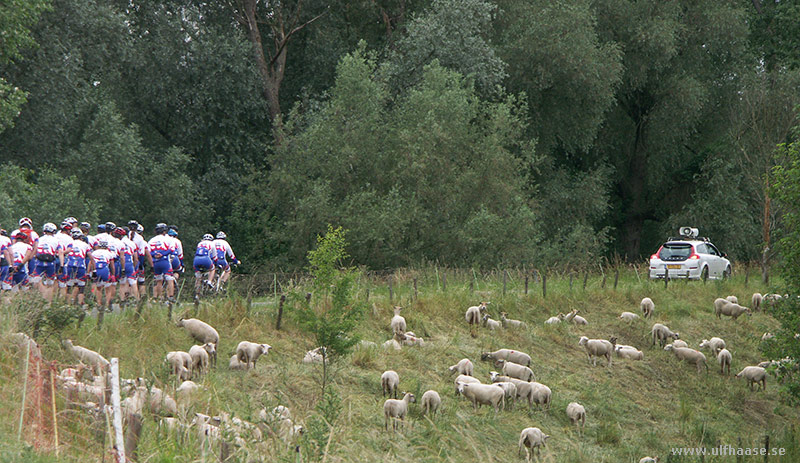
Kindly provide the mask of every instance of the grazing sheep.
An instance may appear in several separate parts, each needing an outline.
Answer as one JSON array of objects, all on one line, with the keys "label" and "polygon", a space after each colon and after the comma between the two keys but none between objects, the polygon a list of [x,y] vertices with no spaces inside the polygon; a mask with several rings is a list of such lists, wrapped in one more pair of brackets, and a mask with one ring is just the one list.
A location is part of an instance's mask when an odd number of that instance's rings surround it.
[{"label": "grazing sheep", "polygon": [[521,399],[527,402],[530,410],[534,402],[533,393],[533,385],[538,383],[529,382],[507,376],[501,375],[495,371],[491,371],[490,374],[491,381],[494,383],[503,382],[508,382],[513,383],[516,387],[516,395],[515,400]]},{"label": "grazing sheep", "polygon": [[522,430],[519,441],[519,455],[520,457],[524,446],[526,453],[526,461],[530,461],[533,454],[538,451],[539,456],[541,453],[541,447],[546,447],[546,440],[551,436],[544,434],[538,427],[529,427]]},{"label": "grazing sheep", "polygon": [[250,365],[252,363],[252,368],[255,368],[257,360],[261,355],[267,355],[272,346],[265,344],[261,344],[245,341],[243,341],[238,344],[236,352],[237,359],[241,362],[245,364],[248,369],[251,368]]},{"label": "grazing sheep", "polygon": [[572,424],[580,426],[581,430],[585,426],[586,414],[585,408],[577,402],[572,402],[568,404],[566,409],[566,413]]},{"label": "grazing sheep", "polygon": [[451,374],[457,372],[462,375],[473,376],[474,364],[467,358],[463,358],[456,364],[449,367],[448,368]]},{"label": "grazing sheep", "polygon": [[182,327],[197,341],[204,344],[207,343],[213,343],[215,346],[219,344],[219,336],[217,331],[210,325],[198,319],[185,319],[181,318],[177,323],[177,327]]},{"label": "grazing sheep", "polygon": [[488,314],[485,314],[482,319],[481,322],[482,326],[486,327],[490,330],[496,330],[501,328],[502,327],[501,323],[495,320],[490,318]]},{"label": "grazing sheep", "polygon": [[715,358],[718,355],[719,351],[725,348],[726,344],[724,340],[718,337],[713,337],[709,340],[703,339],[699,346],[702,349],[707,347]]},{"label": "grazing sheep", "polygon": [[485,361],[492,360],[507,360],[521,365],[530,366],[531,362],[531,358],[528,354],[518,351],[507,349],[500,349],[493,352],[486,352],[481,354],[481,360]]},{"label": "grazing sheep", "polygon": [[179,399],[184,400],[189,398],[197,391],[202,388],[196,383],[192,381],[184,381],[175,391]]},{"label": "grazing sheep", "polygon": [[323,357],[323,353],[324,347],[318,347],[307,352],[302,360],[302,363],[310,364],[313,363],[323,363],[324,358]]},{"label": "grazing sheep", "polygon": [[644,318],[651,318],[654,312],[654,303],[650,297],[646,297],[641,300],[640,305],[640,309],[642,310]]},{"label": "grazing sheep", "polygon": [[607,367],[612,366],[612,354],[614,351],[614,347],[616,343],[616,338],[612,337],[610,341],[601,339],[590,339],[585,336],[582,336],[579,341],[579,345],[585,348],[589,361],[593,363],[593,366],[596,366],[597,357],[604,356],[607,358]]},{"label": "grazing sheep", "polygon": [[761,308],[763,300],[763,296],[759,293],[757,292],[752,295],[751,302],[752,310],[755,311],[759,311]]},{"label": "grazing sheep", "polygon": [[481,381],[473,377],[462,374],[455,378],[454,382],[455,388],[455,394],[458,395],[460,394],[459,387],[460,384],[470,383],[481,384]]},{"label": "grazing sheep", "polygon": [[173,351],[166,354],[165,361],[172,367],[172,373],[174,374],[182,381],[191,379],[192,367],[192,358],[190,354],[180,351]]},{"label": "grazing sheep", "polygon": [[632,322],[638,319],[640,317],[636,314],[631,312],[624,311],[626,312],[622,312],[619,318],[620,318],[628,322]]},{"label": "grazing sheep", "polygon": [[563,315],[562,321],[569,323],[577,316],[578,311],[579,310],[575,309],[569,313],[565,315]]},{"label": "grazing sheep", "polygon": [[422,395],[421,402],[423,413],[431,415],[432,418],[441,405],[441,399],[437,391],[432,390],[428,390]]},{"label": "grazing sheep", "polygon": [[736,296],[730,295],[725,298],[727,301],[736,304],[738,304],[738,299]]},{"label": "grazing sheep", "polygon": [[198,374],[203,374],[208,372],[210,360],[208,351],[202,345],[195,345],[190,348],[189,352],[188,352],[191,358],[191,372]]},{"label": "grazing sheep", "polygon": [[387,399],[384,404],[385,429],[388,430],[388,422],[392,418],[393,430],[396,430],[397,424],[397,419],[403,421],[408,411],[408,407],[409,403],[415,403],[416,401],[415,396],[410,393],[404,393],[403,399],[399,400],[395,399]]},{"label": "grazing sheep", "polygon": [[679,333],[671,331],[668,327],[660,323],[657,323],[652,326],[651,332],[653,341],[652,345],[655,345],[656,341],[658,341],[661,348],[666,344],[669,339],[679,339]]},{"label": "grazing sheep", "polygon": [[671,343],[673,346],[674,347],[682,347],[689,348],[688,343],[687,343],[683,340],[676,339]]},{"label": "grazing sheep", "polygon": [[554,316],[549,318],[545,321],[545,324],[556,324],[561,323],[564,317],[564,314],[559,314],[558,316]]},{"label": "grazing sheep", "polygon": [[720,365],[721,369],[721,374],[730,374],[730,368],[732,360],[732,355],[727,349],[723,348],[717,355],[717,360]]},{"label": "grazing sheep", "polygon": [[698,374],[700,372],[703,365],[708,373],[708,367],[705,355],[699,351],[689,348],[675,347],[672,345],[668,345],[663,350],[672,351],[678,359],[697,365]]},{"label": "grazing sheep", "polygon": [[486,313],[488,302],[481,302],[479,306],[472,306],[468,308],[465,314],[465,318],[469,325],[476,325],[480,324],[481,316]]},{"label": "grazing sheep", "polygon": [[643,352],[639,350],[634,348],[630,348],[630,346],[619,346],[619,345],[615,347],[615,351],[618,357],[633,360],[644,360]]},{"label": "grazing sheep", "polygon": [[384,372],[381,376],[381,385],[384,398],[387,394],[390,396],[394,395],[395,400],[397,397],[397,389],[399,386],[399,376],[394,370],[389,370]]},{"label": "grazing sheep", "polygon": [[714,301],[715,314],[719,319],[723,315],[730,316],[735,320],[744,313],[747,313],[750,317],[752,313],[749,308],[731,302],[725,299],[719,298]]},{"label": "grazing sheep", "polygon": [[460,383],[458,387],[459,392],[473,403],[473,408],[477,410],[479,406],[484,404],[493,406],[496,414],[501,406],[505,407],[505,393],[503,389],[495,386],[476,383]]},{"label": "grazing sheep", "polygon": [[578,315],[575,315],[572,319],[572,323],[576,325],[588,325],[588,324],[587,320],[583,317]]},{"label": "grazing sheep", "polygon": [[493,385],[500,387],[505,393],[503,410],[505,410],[505,404],[510,404],[509,408],[513,410],[513,404],[516,398],[517,394],[516,385],[510,381],[508,382],[493,382]]},{"label": "grazing sheep", "polygon": [[516,378],[525,381],[535,381],[534,373],[532,371],[529,367],[505,360],[498,360],[494,363],[497,367],[501,367],[504,375]]},{"label": "grazing sheep", "polygon": [[216,368],[217,353],[216,348],[216,344],[208,342],[210,343],[204,343],[202,346],[208,354],[210,361],[210,366]]},{"label": "grazing sheep", "polygon": [[500,320],[504,328],[522,328],[526,327],[525,322],[518,320],[512,319],[508,319],[507,316],[508,314],[505,312],[501,312],[500,316],[501,320]]},{"label": "grazing sheep", "polygon": [[531,388],[531,392],[530,401],[540,406],[547,412],[549,409],[551,401],[552,393],[551,389],[547,386],[541,383],[535,382],[530,383]]},{"label": "grazing sheep", "polygon": [[747,366],[734,377],[739,378],[744,377],[747,381],[750,387],[751,391],[753,391],[753,383],[760,383],[761,390],[764,391],[766,388],[766,371],[763,367],[755,366]]},{"label": "grazing sheep", "polygon": [[64,340],[63,344],[72,354],[76,358],[82,363],[92,366],[96,373],[100,373],[108,368],[110,364],[103,356],[96,352],[81,346],[74,345],[70,339]]},{"label": "grazing sheep", "polygon": [[291,412],[288,407],[282,405],[278,405],[269,412],[267,412],[266,408],[262,408],[259,412],[259,416],[260,420],[268,423],[272,423],[287,419],[291,421],[292,417]]},{"label": "grazing sheep", "polygon": [[769,332],[765,332],[762,336],[761,339],[762,341],[766,341],[775,337],[774,334],[773,334]]},{"label": "grazing sheep", "polygon": [[155,415],[176,416],[178,412],[177,407],[177,403],[174,399],[157,387],[152,387],[149,392],[148,407],[151,413]]},{"label": "grazing sheep", "polygon": [[403,307],[398,306],[394,306],[394,315],[391,319],[390,326],[392,333],[397,334],[401,334],[405,332],[407,328],[406,321],[404,317],[399,314]]},{"label": "grazing sheep", "polygon": [[647,456],[642,458],[639,460],[639,463],[658,463],[659,459],[658,457],[651,457]]},{"label": "grazing sheep", "polygon": [[248,366],[245,362],[240,362],[236,354],[235,354],[233,355],[232,355],[229,361],[229,368],[233,370],[246,370]]}]

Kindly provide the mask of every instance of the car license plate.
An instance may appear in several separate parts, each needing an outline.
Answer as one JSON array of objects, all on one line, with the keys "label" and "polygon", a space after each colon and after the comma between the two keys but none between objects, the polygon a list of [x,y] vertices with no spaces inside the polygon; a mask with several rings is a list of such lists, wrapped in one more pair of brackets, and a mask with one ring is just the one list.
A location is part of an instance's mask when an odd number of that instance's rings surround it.
[{"label": "car license plate", "polygon": [[667,268],[670,269],[681,269],[682,267],[682,265],[678,264],[670,264],[672,265],[667,265]]}]

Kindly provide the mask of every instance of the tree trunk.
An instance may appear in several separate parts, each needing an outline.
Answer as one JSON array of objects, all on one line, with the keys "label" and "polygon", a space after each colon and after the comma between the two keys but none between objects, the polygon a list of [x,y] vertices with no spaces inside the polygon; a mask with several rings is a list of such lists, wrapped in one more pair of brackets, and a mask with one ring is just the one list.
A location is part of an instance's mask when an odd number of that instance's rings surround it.
[{"label": "tree trunk", "polygon": [[770,246],[770,229],[771,199],[769,195],[769,174],[768,172],[765,178],[764,203],[764,209],[762,229],[762,239],[764,246],[761,262],[762,280],[763,284],[768,284],[769,277],[768,270]]},{"label": "tree trunk", "polygon": [[633,261],[638,261],[641,250],[641,238],[645,217],[648,216],[645,185],[647,170],[647,154],[644,139],[644,122],[639,118],[636,122],[636,132],[631,157],[628,164],[627,175],[623,176],[621,188],[627,200],[627,213],[622,228],[624,234],[622,238],[624,245],[624,254]]}]

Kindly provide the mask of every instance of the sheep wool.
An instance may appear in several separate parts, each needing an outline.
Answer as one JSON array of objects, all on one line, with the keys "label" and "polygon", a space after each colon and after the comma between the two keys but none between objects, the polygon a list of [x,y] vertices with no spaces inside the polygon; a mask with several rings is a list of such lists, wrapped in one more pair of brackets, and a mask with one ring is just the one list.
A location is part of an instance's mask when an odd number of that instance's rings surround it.
[{"label": "sheep wool", "polygon": [[441,398],[437,391],[432,390],[428,390],[422,395],[421,402],[423,413],[432,417],[433,417],[441,405]]},{"label": "sheep wool", "polygon": [[551,436],[544,434],[538,427],[530,427],[522,430],[520,435],[519,444],[519,455],[521,456],[523,448],[525,448],[526,454],[526,461],[530,461],[535,452],[541,453],[541,447],[546,447],[546,440]]}]

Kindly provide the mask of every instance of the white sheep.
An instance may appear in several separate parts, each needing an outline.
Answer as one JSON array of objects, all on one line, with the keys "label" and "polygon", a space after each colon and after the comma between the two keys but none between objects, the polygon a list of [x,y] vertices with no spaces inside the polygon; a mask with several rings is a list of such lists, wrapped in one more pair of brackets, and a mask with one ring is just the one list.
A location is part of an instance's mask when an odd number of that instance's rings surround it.
[{"label": "white sheep", "polygon": [[501,320],[500,320],[504,328],[522,328],[526,327],[525,322],[519,320],[511,319],[507,318],[507,312],[501,312],[500,316]]},{"label": "white sheep", "polygon": [[103,356],[96,352],[81,346],[74,345],[70,339],[64,340],[63,344],[72,354],[76,358],[82,363],[86,364],[92,367],[98,374],[103,371],[107,370],[110,364]]},{"label": "white sheep", "polygon": [[731,295],[724,298],[728,301],[735,304],[738,304],[738,298],[735,296]]},{"label": "white sheep", "polygon": [[[188,352],[191,358],[191,371],[196,374],[205,374],[209,371],[210,358],[209,354],[204,345],[193,345]],[[213,346],[213,344],[209,343],[208,344]]]},{"label": "white sheep", "polygon": [[383,347],[387,349],[392,348],[395,350],[401,350],[402,348],[402,344],[398,340],[393,338],[394,339],[390,339],[383,343]]},{"label": "white sheep", "polygon": [[583,317],[579,315],[576,314],[571,320],[573,324],[578,325],[588,325],[588,321]]},{"label": "white sheep", "polygon": [[546,413],[548,411],[551,401],[552,393],[551,389],[547,386],[541,383],[537,382],[530,382],[531,392],[530,401],[535,404],[542,407]]},{"label": "white sheep", "polygon": [[[503,389],[505,395],[504,399],[504,403],[509,404],[509,408],[513,410],[513,405],[517,395],[516,385],[512,382],[508,381],[508,382],[499,381],[501,382],[493,382],[493,385],[497,386]],[[505,404],[502,408],[505,409]]]},{"label": "white sheep", "polygon": [[248,366],[246,363],[242,362],[239,361],[238,357],[235,353],[234,355],[232,355],[229,361],[229,368],[233,370],[246,370]]},{"label": "white sheep", "polygon": [[155,415],[175,416],[178,412],[177,403],[174,399],[157,387],[151,387],[149,392],[148,405],[150,412]]},{"label": "white sheep", "polygon": [[303,426],[294,423],[291,419],[286,418],[280,420],[278,426],[278,434],[281,439],[286,443],[292,442],[298,437],[303,434],[304,434],[305,430]]},{"label": "white sheep", "polygon": [[654,346],[657,340],[662,348],[666,344],[669,339],[679,339],[679,332],[675,332],[671,331],[668,327],[660,323],[655,323],[652,328],[651,331],[653,341],[652,344]]},{"label": "white sheep", "polygon": [[216,347],[216,343],[204,343],[202,346],[208,354],[210,361],[210,366],[216,367],[217,354]]},{"label": "white sheep", "polygon": [[395,400],[397,397],[397,390],[399,386],[399,381],[400,381],[398,373],[392,370],[386,370],[381,376],[381,385],[384,398],[387,394],[390,396],[394,395]]},{"label": "white sheep", "polygon": [[654,312],[654,303],[650,297],[646,297],[641,300],[640,305],[640,309],[642,310],[644,318],[651,318]]},{"label": "white sheep", "polygon": [[398,419],[404,422],[404,419],[408,411],[409,403],[415,403],[416,401],[415,396],[410,393],[404,393],[403,399],[399,400],[395,399],[387,399],[384,404],[385,429],[388,430],[388,423],[391,418],[394,430],[396,430]]},{"label": "white sheep", "polygon": [[179,380],[183,381],[191,379],[192,371],[192,361],[191,357],[188,353],[180,351],[173,351],[167,353],[165,360],[171,367],[171,372],[176,375]]},{"label": "white sheep", "polygon": [[531,362],[531,358],[527,353],[509,349],[500,349],[493,352],[486,352],[481,354],[481,360],[485,361],[490,360],[507,360],[521,365],[530,366]]},{"label": "white sheep", "polygon": [[201,389],[199,385],[192,381],[188,380],[182,382],[179,387],[175,390],[178,399],[185,400],[189,399],[194,393]]},{"label": "white sheep", "polygon": [[539,456],[541,453],[541,447],[546,447],[546,440],[551,436],[544,434],[538,427],[528,427],[521,431],[519,442],[519,456],[521,456],[523,448],[525,448],[526,454],[526,461],[530,461],[533,454],[538,451]]},{"label": "white sheep", "polygon": [[457,364],[447,367],[451,374],[455,372],[465,375],[469,376],[473,376],[474,366],[472,362],[467,358],[462,358]]},{"label": "white sheep", "polygon": [[390,326],[392,333],[397,334],[405,332],[407,328],[406,321],[404,317],[399,314],[403,308],[399,306],[395,306],[393,310],[394,310],[394,315],[391,320]]},{"label": "white sheep", "polygon": [[639,460],[639,463],[657,463],[659,462],[659,458],[657,457],[651,457],[647,456],[642,458]]},{"label": "white sheep", "polygon": [[41,351],[38,343],[26,334],[21,332],[18,332],[10,335],[11,340],[24,352],[29,348],[30,350],[30,354],[35,358],[41,358]]},{"label": "white sheep", "polygon": [[759,311],[761,308],[763,300],[763,296],[759,293],[757,292],[752,295],[751,302],[752,310],[755,311]]},{"label": "white sheep", "polygon": [[672,347],[680,347],[689,348],[688,343],[687,343],[683,340],[677,339],[670,343],[674,346]]},{"label": "white sheep", "polygon": [[482,382],[476,378],[462,374],[461,374],[454,379],[455,390],[455,394],[458,395],[460,394],[459,387],[461,384],[470,383],[480,384]]},{"label": "white sheep", "polygon": [[763,392],[766,388],[766,371],[763,367],[755,366],[747,366],[734,377],[739,378],[744,377],[747,381],[750,387],[750,390],[753,391],[753,384],[758,383]]},{"label": "white sheep", "polygon": [[585,425],[586,417],[586,412],[584,407],[580,404],[576,402],[572,402],[568,404],[566,409],[566,413],[572,424],[580,426],[581,430]]},{"label": "white sheep", "polygon": [[468,308],[465,314],[465,318],[469,325],[476,325],[480,324],[481,316],[486,313],[488,302],[482,302],[477,306],[472,306]]},{"label": "white sheep", "polygon": [[441,398],[437,391],[432,390],[428,390],[422,395],[421,402],[422,409],[424,414],[429,414],[432,418],[441,405]]},{"label": "white sheep", "polygon": [[726,344],[724,340],[718,337],[713,337],[710,339],[703,339],[699,346],[701,349],[708,348],[711,352],[714,357],[718,356],[719,351],[725,348]]},{"label": "white sheep", "polygon": [[775,337],[774,334],[773,334],[769,332],[765,332],[762,336],[761,339],[762,341],[766,341]]},{"label": "white sheep", "polygon": [[715,314],[719,319],[723,315],[730,316],[735,320],[745,312],[749,316],[753,315],[749,308],[740,305],[721,298],[714,300]]},{"label": "white sheep", "polygon": [[485,314],[482,319],[481,322],[482,326],[486,327],[490,330],[496,330],[501,328],[502,327],[501,323],[491,318],[490,318],[488,314]]},{"label": "white sheep", "polygon": [[585,336],[582,336],[579,341],[579,345],[584,347],[588,357],[589,361],[593,363],[593,366],[596,366],[597,357],[603,356],[607,358],[607,367],[612,366],[612,354],[614,351],[614,347],[616,343],[616,338],[612,337],[610,341],[601,339],[590,339]]},{"label": "white sheep", "polygon": [[257,360],[261,355],[267,355],[272,346],[265,344],[261,344],[245,341],[243,341],[238,344],[236,351],[236,355],[238,360],[246,365],[249,370],[251,362],[252,364],[252,368],[255,368]]},{"label": "white sheep", "polygon": [[417,336],[412,332],[408,332],[404,333],[404,338],[401,343],[406,346],[424,346],[425,342],[423,338]]},{"label": "white sheep", "polygon": [[504,375],[516,378],[525,381],[535,381],[534,373],[532,371],[529,367],[505,360],[497,360],[495,363],[496,366],[501,367]]},{"label": "white sheep", "polygon": [[177,327],[182,327],[197,341],[203,344],[208,343],[213,343],[215,346],[219,344],[219,334],[212,326],[198,319],[185,319],[181,318],[177,323]]},{"label": "white sheep", "polygon": [[302,363],[310,364],[313,363],[323,363],[324,358],[323,357],[323,353],[324,347],[318,347],[307,352],[302,360]]},{"label": "white sheep", "polygon": [[730,373],[730,368],[732,360],[732,356],[730,352],[726,348],[722,348],[717,355],[717,360],[721,368],[721,374],[726,374],[726,369],[728,376]]},{"label": "white sheep", "polygon": [[619,318],[620,318],[630,323],[638,319],[640,317],[636,314],[631,312],[625,311],[626,312],[622,312]]},{"label": "white sheep", "polygon": [[573,309],[571,312],[565,315],[560,313],[559,317],[562,317],[562,321],[569,323],[571,323],[573,320],[577,315],[578,311],[577,309]]},{"label": "white sheep", "polygon": [[663,350],[672,351],[679,360],[682,360],[696,365],[698,373],[702,371],[700,367],[705,366],[707,373],[708,371],[708,367],[705,355],[698,351],[693,349],[680,347],[675,347],[672,345],[667,345]]},{"label": "white sheep", "polygon": [[545,324],[556,324],[561,323],[564,317],[564,314],[560,314],[557,316],[553,316],[549,318],[545,321]]},{"label": "white sheep", "polygon": [[630,346],[621,346],[619,345],[615,347],[615,351],[618,357],[633,360],[643,360],[644,358],[643,352],[635,348],[631,348]]},{"label": "white sheep", "polygon": [[460,383],[458,387],[459,393],[465,397],[473,403],[473,408],[476,409],[481,405],[489,405],[493,406],[496,414],[501,406],[506,406],[504,401],[505,393],[503,389],[495,386],[476,383]]}]

